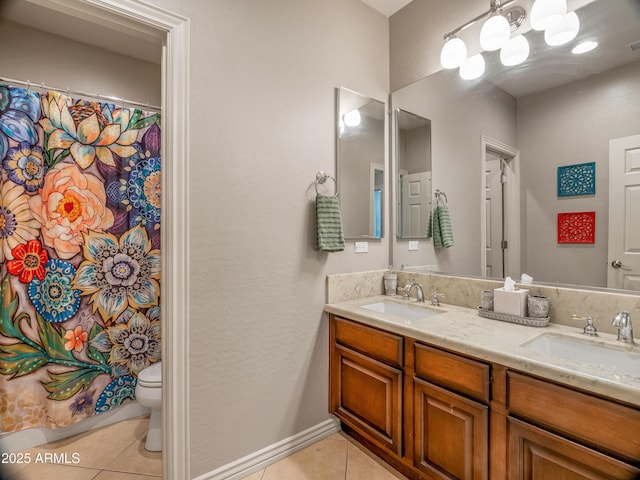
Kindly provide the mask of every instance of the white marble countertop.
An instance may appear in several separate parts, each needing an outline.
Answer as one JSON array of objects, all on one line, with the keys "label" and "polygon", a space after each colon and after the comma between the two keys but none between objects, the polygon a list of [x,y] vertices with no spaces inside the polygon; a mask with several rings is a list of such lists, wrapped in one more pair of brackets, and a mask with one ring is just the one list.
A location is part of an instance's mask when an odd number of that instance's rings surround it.
[{"label": "white marble countertop", "polygon": [[[640,407],[640,379],[601,366],[578,362],[558,356],[535,352],[525,345],[540,335],[551,333],[570,336],[580,341],[596,342],[621,350],[631,350],[640,354],[640,346],[628,346],[617,342],[615,336],[601,333],[599,337],[585,337],[581,329],[552,324],[544,328],[526,326],[480,317],[476,310],[442,303],[441,307],[431,307],[429,303],[417,303],[415,299],[403,300],[399,296],[379,296],[326,304],[324,310],[362,323],[491,362],[497,363],[526,372]],[[441,314],[417,320],[409,320],[400,316],[372,311],[361,305],[390,300],[400,303],[409,303],[417,308],[440,310]]]}]

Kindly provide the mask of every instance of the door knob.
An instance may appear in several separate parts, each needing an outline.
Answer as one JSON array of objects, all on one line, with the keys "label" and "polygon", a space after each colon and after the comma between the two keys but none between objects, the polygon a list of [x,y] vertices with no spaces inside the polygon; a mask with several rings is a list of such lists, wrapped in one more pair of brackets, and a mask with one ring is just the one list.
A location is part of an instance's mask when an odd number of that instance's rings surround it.
[{"label": "door knob", "polygon": [[611,266],[614,268],[618,269],[621,268],[625,270],[631,270],[631,268],[622,264],[622,262],[618,260],[615,260],[611,262]]}]

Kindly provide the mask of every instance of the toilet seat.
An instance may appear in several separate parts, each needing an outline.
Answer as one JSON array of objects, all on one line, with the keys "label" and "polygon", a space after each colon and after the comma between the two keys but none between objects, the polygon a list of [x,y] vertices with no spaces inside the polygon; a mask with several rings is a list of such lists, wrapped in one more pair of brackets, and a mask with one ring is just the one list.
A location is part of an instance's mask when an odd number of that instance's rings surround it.
[{"label": "toilet seat", "polygon": [[157,362],[144,369],[139,373],[138,378],[138,385],[149,388],[161,388],[162,384],[162,373],[161,362]]}]

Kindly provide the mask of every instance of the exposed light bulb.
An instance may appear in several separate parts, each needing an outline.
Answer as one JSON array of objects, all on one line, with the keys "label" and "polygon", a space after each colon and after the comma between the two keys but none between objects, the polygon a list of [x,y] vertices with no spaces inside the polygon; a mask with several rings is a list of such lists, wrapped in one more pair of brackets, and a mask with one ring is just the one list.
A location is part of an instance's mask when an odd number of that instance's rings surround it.
[{"label": "exposed light bulb", "polygon": [[566,0],[535,0],[531,8],[530,15],[530,22],[533,29],[538,31],[545,30],[551,26],[560,23],[567,12],[567,7]]},{"label": "exposed light bulb", "polygon": [[500,59],[502,64],[506,66],[512,66],[517,65],[523,62],[528,58],[530,50],[529,44],[526,38],[522,35],[518,35],[508,41],[506,45],[500,50]]},{"label": "exposed light bulb", "polygon": [[353,127],[360,125],[361,121],[361,115],[358,109],[355,109],[351,111],[346,113],[345,113],[343,117],[344,123],[346,126]]},{"label": "exposed light bulb", "polygon": [[509,40],[510,34],[510,28],[508,20],[503,15],[493,15],[483,25],[480,34],[480,44],[483,49],[487,51],[492,51],[500,49]]},{"label": "exposed light bulb", "polygon": [[571,41],[577,36],[579,29],[579,20],[577,14],[573,11],[566,14],[561,22],[558,24],[548,27],[545,31],[544,37],[547,44],[551,46],[557,46],[565,44]]},{"label": "exposed light bulb", "polygon": [[467,55],[467,49],[464,41],[457,37],[453,37],[446,42],[441,51],[441,56],[440,58],[442,67],[448,69],[456,68],[460,66],[465,62]]},{"label": "exposed light bulb", "polygon": [[462,79],[468,80],[472,80],[478,78],[484,74],[485,68],[485,61],[482,55],[480,53],[468,58],[464,64],[460,66],[459,74]]},{"label": "exposed light bulb", "polygon": [[575,54],[581,54],[586,53],[593,50],[594,49],[598,46],[598,42],[594,41],[586,41],[579,44],[572,49],[572,53]]}]

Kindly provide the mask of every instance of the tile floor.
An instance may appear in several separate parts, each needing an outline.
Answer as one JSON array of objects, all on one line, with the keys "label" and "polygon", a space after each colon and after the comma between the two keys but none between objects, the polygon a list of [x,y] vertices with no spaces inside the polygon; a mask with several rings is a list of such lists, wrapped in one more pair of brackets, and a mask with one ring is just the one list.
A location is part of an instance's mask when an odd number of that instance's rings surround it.
[{"label": "tile floor", "polygon": [[[31,465],[15,466],[10,470],[0,472],[0,480],[40,480],[44,478],[60,480],[157,480],[162,477],[162,454],[145,451],[143,444],[146,434],[148,417],[139,417],[42,446],[27,450],[32,460]],[[396,472],[345,434],[341,432],[332,435],[243,479],[248,480],[407,480],[404,476]],[[34,463],[39,454],[42,459],[45,453],[56,453],[59,459],[66,457],[69,463],[79,457],[78,464],[68,464]]]},{"label": "tile floor", "polygon": [[400,474],[358,444],[344,433],[340,432],[332,435],[304,449],[269,466],[265,469],[242,479],[244,480],[406,480],[406,477]]},{"label": "tile floor", "polygon": [[[11,469],[0,472],[0,480],[40,480],[45,478],[59,480],[157,480],[163,478],[162,452],[149,452],[144,449],[144,440],[146,436],[148,417],[138,417],[25,451],[30,454],[31,463],[27,465],[13,465]],[[53,459],[54,463],[46,463],[45,453],[55,453],[58,457]],[[80,459],[75,464],[73,459]]]}]

